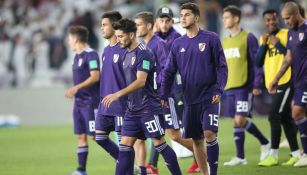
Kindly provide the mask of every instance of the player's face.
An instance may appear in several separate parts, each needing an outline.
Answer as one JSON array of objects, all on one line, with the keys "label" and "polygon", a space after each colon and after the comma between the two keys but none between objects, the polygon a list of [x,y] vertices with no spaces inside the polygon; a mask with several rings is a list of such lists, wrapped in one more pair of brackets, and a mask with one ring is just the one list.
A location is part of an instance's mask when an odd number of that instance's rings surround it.
[{"label": "player's face", "polygon": [[282,11],[282,17],[285,23],[290,29],[294,29],[298,27],[298,20],[296,19],[296,15],[294,14],[289,14],[289,13],[286,9]]},{"label": "player's face", "polygon": [[160,18],[161,17],[157,18],[157,22],[160,30],[161,30],[162,33],[165,33],[169,31],[173,24],[173,19],[172,19],[168,17],[164,17]]},{"label": "player's face", "polygon": [[73,35],[69,34],[68,37],[68,42],[69,46],[71,49],[71,50],[75,51],[76,49],[77,37]]},{"label": "player's face", "polygon": [[197,22],[199,18],[199,17],[194,15],[191,10],[187,9],[182,9],[180,13],[180,19],[181,25],[182,27],[187,29],[191,28],[191,26],[195,25]]},{"label": "player's face", "polygon": [[131,35],[130,33],[126,33],[121,30],[117,30],[115,31],[115,35],[117,38],[117,42],[119,43],[121,48],[126,48],[130,46],[131,44],[131,38],[130,34]]},{"label": "player's face", "polygon": [[237,17],[234,17],[231,13],[226,11],[226,12],[223,13],[223,22],[224,28],[227,28],[228,29],[233,27],[235,23]]},{"label": "player's face", "polygon": [[267,13],[269,14],[265,14],[264,18],[263,16],[263,21],[264,25],[268,31],[270,33],[277,30],[279,23],[279,21],[276,13]]},{"label": "player's face", "polygon": [[143,37],[147,35],[148,33],[148,27],[146,23],[140,18],[136,18],[135,21],[137,29],[136,35],[138,36],[136,37]]},{"label": "player's face", "polygon": [[111,21],[107,18],[103,18],[101,21],[101,31],[104,38],[107,39],[111,38],[114,34],[114,29],[113,29]]}]

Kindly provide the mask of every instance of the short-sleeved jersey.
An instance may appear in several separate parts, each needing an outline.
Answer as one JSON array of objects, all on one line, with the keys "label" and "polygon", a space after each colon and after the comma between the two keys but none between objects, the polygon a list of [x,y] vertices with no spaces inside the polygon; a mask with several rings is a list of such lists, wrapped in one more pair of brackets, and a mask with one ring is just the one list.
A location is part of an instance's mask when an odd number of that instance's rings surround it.
[{"label": "short-sleeved jersey", "polygon": [[293,83],[295,88],[306,87],[307,85],[307,21],[306,21],[300,26],[299,26],[297,30],[289,30],[288,37],[287,49],[291,51],[292,57],[292,66],[291,64],[292,71]]},{"label": "short-sleeved jersey", "polygon": [[[99,57],[96,51],[90,48],[87,48],[79,54],[76,54],[74,58],[72,69],[73,69],[73,79],[74,85],[80,84],[90,77],[90,72],[96,70],[94,71],[99,71],[100,65],[99,61]],[[95,106],[99,104],[99,82],[97,82],[89,87],[82,89],[81,89],[77,92],[75,96],[78,100],[76,102],[80,101],[84,104],[90,104]]]},{"label": "short-sleeved jersey", "polygon": [[220,94],[222,93],[226,83],[227,77],[227,66],[222,46],[218,35],[212,32],[203,30],[199,30],[198,34],[194,38],[189,38],[186,34],[178,38],[174,41],[169,55],[167,60],[167,64],[162,74],[161,93],[162,98],[167,97],[174,79],[175,75],[178,69],[182,79],[183,93],[186,104],[196,104],[207,100],[211,100],[213,95]]},{"label": "short-sleeved jersey", "polygon": [[[123,55],[126,49],[122,49],[119,45],[118,43],[112,46],[108,45],[107,48],[106,46],[102,55],[102,64],[100,80],[100,100],[101,100],[106,96],[109,94],[114,93],[126,87],[126,85],[124,73],[122,65],[123,65]],[[107,108],[103,105],[100,107],[98,112],[103,115],[119,116],[123,116],[123,115],[125,111],[126,103],[126,98],[124,97],[118,100],[113,102],[109,108]]]},{"label": "short-sleeved jersey", "polygon": [[128,116],[132,116],[141,117],[145,114],[163,114],[162,108],[160,102],[159,96],[154,86],[155,76],[154,76],[156,68],[156,63],[153,53],[146,49],[146,48],[143,44],[139,44],[136,48],[130,51],[126,51],[124,58],[123,65],[124,72],[127,85],[131,84],[133,82],[137,79],[137,72],[140,71],[146,72],[148,74],[147,77],[146,82],[144,87],[135,91],[128,95],[127,108],[127,112]]}]

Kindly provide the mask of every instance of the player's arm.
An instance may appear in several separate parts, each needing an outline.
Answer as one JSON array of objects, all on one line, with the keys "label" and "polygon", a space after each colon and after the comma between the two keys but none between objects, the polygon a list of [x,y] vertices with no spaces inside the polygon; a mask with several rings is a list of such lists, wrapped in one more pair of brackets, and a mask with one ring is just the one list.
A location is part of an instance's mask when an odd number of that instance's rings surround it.
[{"label": "player's arm", "polygon": [[109,107],[113,101],[114,101],[135,91],[145,86],[148,73],[143,71],[137,71],[137,79],[130,84],[125,88],[115,93],[107,95],[102,101],[102,104],[107,107]]},{"label": "player's arm", "polygon": [[268,48],[268,46],[267,42],[269,35],[268,33],[265,33],[261,36],[260,41],[260,46],[257,51],[255,61],[256,66],[260,68],[261,67],[263,66],[266,52]]},{"label": "player's arm", "polygon": [[[253,90],[253,95],[260,95],[262,92],[261,88],[263,87],[263,78],[264,72],[263,74],[263,69],[261,66],[260,68],[255,65],[257,64],[254,64],[254,75]],[[255,56],[256,58],[257,51],[259,46],[258,43],[257,38],[251,33],[249,33],[248,36],[247,41],[248,55],[248,59],[254,63],[255,63],[256,59]]]},{"label": "player's arm", "polygon": [[280,79],[285,73],[290,66],[291,66],[292,60],[292,55],[290,50],[288,48],[286,55],[279,71],[273,80],[270,84],[268,89],[269,93],[275,93],[276,89],[277,86]]},{"label": "player's arm", "polygon": [[213,52],[214,60],[216,68],[217,81],[216,86],[216,90],[213,95],[212,99],[212,103],[218,103],[220,102],[221,94],[222,94],[227,81],[228,74],[228,70],[226,61],[223,49],[221,43],[220,39],[216,36],[213,47],[212,52]]},{"label": "player's arm", "polygon": [[166,60],[166,64],[163,70],[162,69],[161,80],[161,85],[160,90],[161,102],[163,107],[167,107],[167,99],[170,93],[172,84],[174,80],[175,75],[178,69],[177,65],[176,56],[174,53],[176,50],[174,45],[173,44],[170,52]]},{"label": "player's arm", "polygon": [[286,47],[282,45],[280,41],[276,36],[272,35],[270,37],[270,44],[272,44],[279,52],[280,53],[284,55],[285,55],[287,51]]},{"label": "player's arm", "polygon": [[88,64],[89,66],[90,72],[90,76],[84,81],[67,90],[67,93],[66,91],[65,96],[69,98],[73,98],[76,93],[81,89],[87,88],[88,87],[94,84],[99,81],[100,77],[99,65],[98,60],[98,56],[97,54],[97,59],[93,59],[89,60]]},{"label": "player's arm", "polygon": [[108,107],[110,106],[112,102],[137,90],[145,86],[147,78],[149,72],[153,71],[154,65],[154,57],[152,53],[147,50],[142,50],[137,56],[137,67],[136,80],[134,81],[125,88],[115,93],[107,95],[108,96],[104,97],[101,103],[105,106]]}]

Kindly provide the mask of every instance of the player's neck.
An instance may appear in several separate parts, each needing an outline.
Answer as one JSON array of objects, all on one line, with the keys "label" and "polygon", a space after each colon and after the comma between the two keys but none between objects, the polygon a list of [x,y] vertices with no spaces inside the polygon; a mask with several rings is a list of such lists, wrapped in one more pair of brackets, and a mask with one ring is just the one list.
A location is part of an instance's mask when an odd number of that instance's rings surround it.
[{"label": "player's neck", "polygon": [[133,41],[132,39],[130,46],[129,45],[128,50],[129,52],[135,49],[138,45],[137,41],[134,39]]},{"label": "player's neck", "polygon": [[143,39],[146,45],[147,45],[149,41],[150,41],[153,36],[153,31],[149,31],[147,35],[146,36],[145,35]]},{"label": "player's neck", "polygon": [[76,49],[75,49],[77,54],[79,54],[85,50],[88,46],[86,43],[79,43],[78,45],[77,43]]},{"label": "player's neck", "polygon": [[187,30],[187,35],[189,38],[193,38],[194,37],[198,34],[199,30],[200,30],[198,25],[196,24],[194,25],[193,25],[188,29]]},{"label": "player's neck", "polygon": [[117,39],[115,35],[112,36],[112,37],[108,39],[109,43],[110,46],[114,46],[117,42]]},{"label": "player's neck", "polygon": [[229,29],[230,31],[230,36],[233,37],[237,35],[241,32],[241,28],[239,24],[237,24],[235,25]]}]

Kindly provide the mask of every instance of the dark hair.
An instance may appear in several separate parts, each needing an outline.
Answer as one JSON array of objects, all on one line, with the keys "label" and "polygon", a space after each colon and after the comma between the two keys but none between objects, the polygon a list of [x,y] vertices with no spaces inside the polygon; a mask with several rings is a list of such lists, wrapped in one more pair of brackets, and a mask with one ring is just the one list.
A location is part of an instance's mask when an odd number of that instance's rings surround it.
[{"label": "dark hair", "polygon": [[181,10],[186,9],[191,10],[194,15],[196,16],[200,16],[200,11],[198,5],[194,3],[190,2],[186,3],[185,2],[182,6],[181,4]]},{"label": "dark hair", "polygon": [[262,18],[263,17],[267,14],[274,14],[275,13],[278,17],[279,14],[276,10],[272,9],[267,9],[269,10],[265,10],[262,14]]},{"label": "dark hair", "polygon": [[121,18],[122,20],[122,15],[117,11],[111,11],[109,12],[103,13],[102,18],[101,16],[102,20],[104,18],[108,18],[112,24],[120,20]]},{"label": "dark hair", "polygon": [[297,3],[299,10],[300,15],[304,18],[305,18],[305,10],[303,6],[298,3]]},{"label": "dark hair", "polygon": [[135,19],[141,18],[147,25],[149,23],[152,24],[153,27],[154,23],[154,17],[152,12],[144,11],[142,12],[140,12],[136,14]]},{"label": "dark hair", "polygon": [[121,30],[125,33],[127,33],[131,32],[135,33],[137,29],[136,26],[135,22],[126,18],[122,19],[112,25],[115,31],[116,30]]},{"label": "dark hair", "polygon": [[86,43],[88,41],[88,37],[89,33],[87,28],[85,26],[79,25],[73,25],[75,26],[70,26],[68,30],[69,32],[69,34],[76,36],[80,42]]},{"label": "dark hair", "polygon": [[230,5],[228,6],[223,9],[223,13],[228,12],[232,14],[234,16],[238,17],[240,22],[241,17],[241,11],[239,7],[232,5]]}]

